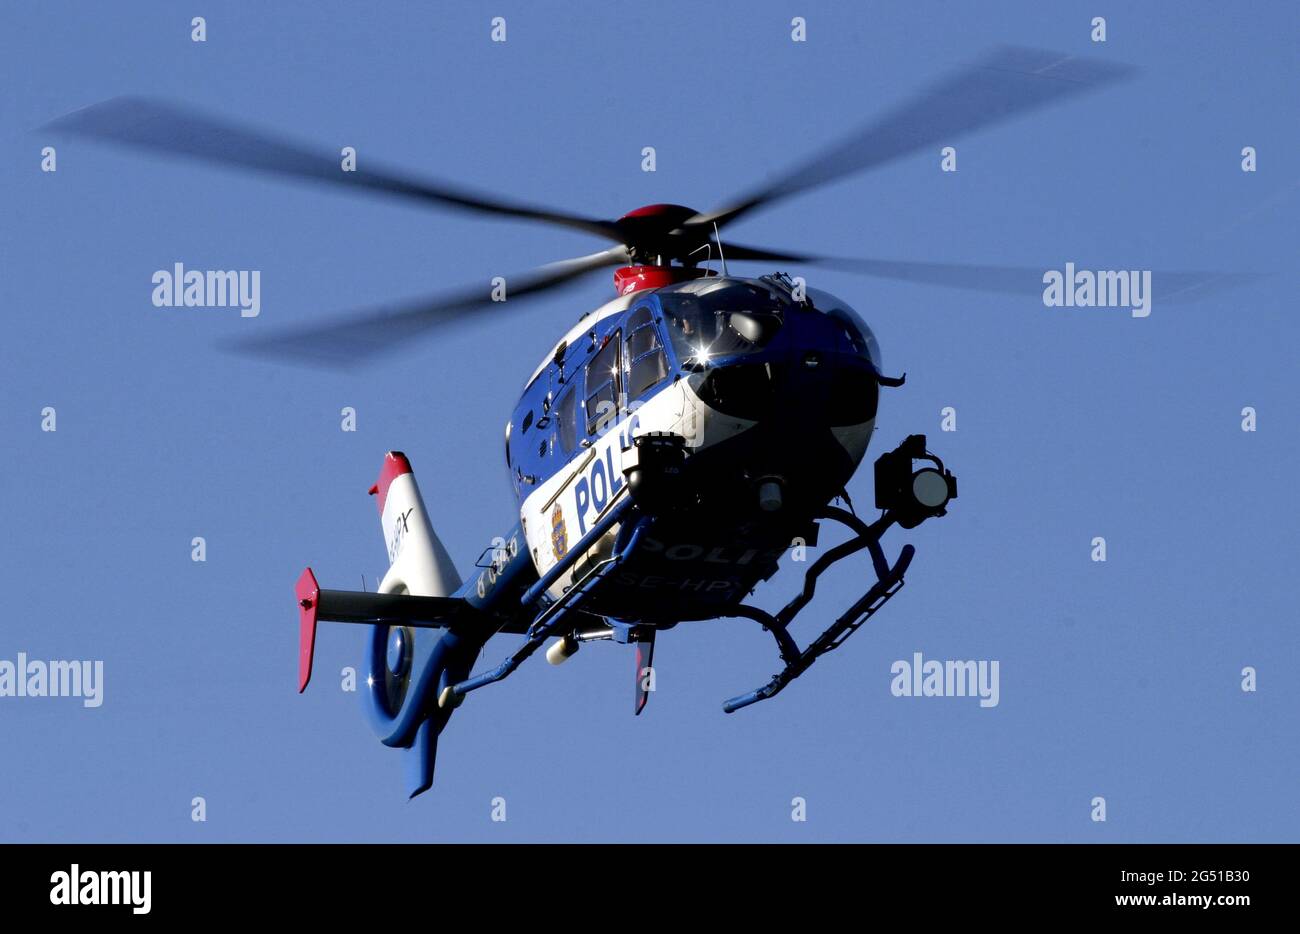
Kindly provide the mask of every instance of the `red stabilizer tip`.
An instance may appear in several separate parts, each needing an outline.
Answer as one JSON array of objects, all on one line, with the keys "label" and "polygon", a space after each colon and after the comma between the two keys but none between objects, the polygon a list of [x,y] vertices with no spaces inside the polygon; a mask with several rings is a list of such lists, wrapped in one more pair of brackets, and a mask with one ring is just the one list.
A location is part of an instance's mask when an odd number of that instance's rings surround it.
[{"label": "red stabilizer tip", "polygon": [[295,590],[298,601],[300,616],[299,689],[299,693],[304,692],[311,677],[313,661],[318,609],[319,586],[310,567],[304,570],[297,583]]}]

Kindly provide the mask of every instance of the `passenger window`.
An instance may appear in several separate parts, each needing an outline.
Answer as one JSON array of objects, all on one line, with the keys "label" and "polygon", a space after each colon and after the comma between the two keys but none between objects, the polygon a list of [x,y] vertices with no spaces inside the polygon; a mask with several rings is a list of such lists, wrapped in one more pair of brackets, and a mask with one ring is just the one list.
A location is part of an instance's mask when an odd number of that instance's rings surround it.
[{"label": "passenger window", "polygon": [[564,454],[571,453],[577,445],[577,393],[575,389],[571,388],[565,392],[556,409],[560,442]]},{"label": "passenger window", "polygon": [[586,370],[586,394],[587,432],[595,433],[598,427],[604,427],[616,421],[618,400],[621,387],[620,373],[621,369],[620,349],[622,345],[620,332],[616,331],[592,359]]},{"label": "passenger window", "polygon": [[666,357],[648,306],[642,306],[634,311],[628,321],[627,354],[629,371],[628,380],[628,395],[630,399],[635,399],[666,377],[668,373]]}]

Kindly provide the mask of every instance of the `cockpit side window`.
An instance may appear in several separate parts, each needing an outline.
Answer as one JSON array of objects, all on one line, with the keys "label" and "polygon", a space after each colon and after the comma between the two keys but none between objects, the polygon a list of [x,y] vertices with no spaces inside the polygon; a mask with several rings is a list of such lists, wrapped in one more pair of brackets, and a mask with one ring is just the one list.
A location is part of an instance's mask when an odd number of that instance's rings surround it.
[{"label": "cockpit side window", "polygon": [[650,305],[640,305],[629,316],[626,325],[628,332],[632,332],[644,326],[652,323],[653,319],[652,311]]},{"label": "cockpit side window", "polygon": [[698,280],[684,287],[659,293],[669,336],[679,360],[688,367],[705,365],[717,358],[761,351],[782,326],[789,303],[775,291],[747,282]]},{"label": "cockpit side window", "polygon": [[642,306],[634,310],[627,323],[626,358],[628,369],[628,399],[636,399],[667,376],[668,370],[664,349],[649,306]]},{"label": "cockpit side window", "polygon": [[882,371],[881,354],[878,342],[873,332],[863,319],[846,304],[832,295],[815,289],[808,289],[808,298],[815,302],[815,306],[841,325],[846,344],[851,353],[868,358],[878,374]]},{"label": "cockpit side window", "polygon": [[620,331],[615,331],[588,364],[586,371],[586,401],[587,431],[593,434],[617,420],[618,401],[621,390],[621,363],[620,352],[622,344]]}]

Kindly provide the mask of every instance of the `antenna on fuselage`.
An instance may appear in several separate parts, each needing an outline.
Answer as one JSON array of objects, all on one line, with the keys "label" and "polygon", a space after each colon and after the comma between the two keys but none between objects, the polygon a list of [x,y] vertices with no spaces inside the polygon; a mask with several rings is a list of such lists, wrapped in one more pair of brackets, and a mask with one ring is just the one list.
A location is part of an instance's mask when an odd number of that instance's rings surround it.
[{"label": "antenna on fuselage", "polygon": [[724,254],[717,224],[716,221],[712,224],[715,232],[715,239],[718,244],[723,277],[727,277],[728,273]]}]

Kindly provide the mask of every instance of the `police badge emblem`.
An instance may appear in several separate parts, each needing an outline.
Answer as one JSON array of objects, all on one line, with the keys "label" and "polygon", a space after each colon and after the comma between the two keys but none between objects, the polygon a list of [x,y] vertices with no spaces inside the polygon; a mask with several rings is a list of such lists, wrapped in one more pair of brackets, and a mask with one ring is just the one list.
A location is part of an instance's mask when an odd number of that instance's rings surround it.
[{"label": "police badge emblem", "polygon": [[558,561],[566,555],[568,550],[567,531],[562,509],[558,502],[552,514],[552,533],[551,540],[554,557]]}]

